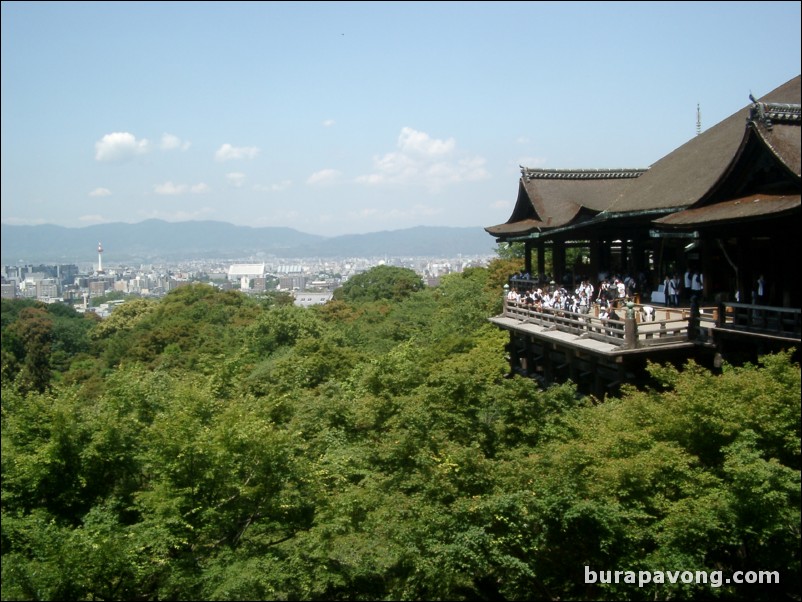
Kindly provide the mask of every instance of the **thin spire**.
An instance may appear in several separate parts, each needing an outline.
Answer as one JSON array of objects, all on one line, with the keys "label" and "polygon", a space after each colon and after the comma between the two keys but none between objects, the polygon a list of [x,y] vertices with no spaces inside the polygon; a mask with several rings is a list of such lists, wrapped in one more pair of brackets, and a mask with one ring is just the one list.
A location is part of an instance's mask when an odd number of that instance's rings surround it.
[{"label": "thin spire", "polygon": [[697,114],[696,129],[696,133],[698,136],[701,132],[701,116],[700,105],[701,104],[697,103]]}]

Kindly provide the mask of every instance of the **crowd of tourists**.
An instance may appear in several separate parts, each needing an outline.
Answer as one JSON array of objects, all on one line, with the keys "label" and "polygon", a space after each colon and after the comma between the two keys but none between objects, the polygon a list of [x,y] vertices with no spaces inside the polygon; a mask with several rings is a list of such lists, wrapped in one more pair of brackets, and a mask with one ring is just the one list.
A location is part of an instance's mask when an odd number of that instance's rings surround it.
[{"label": "crowd of tourists", "polygon": [[632,299],[634,286],[630,282],[617,278],[601,280],[597,289],[588,279],[584,279],[572,290],[552,283],[543,287],[532,287],[521,290],[517,287],[512,287],[507,294],[508,301],[523,304],[538,310],[545,308],[568,311],[578,313],[589,313],[594,304],[599,305],[600,317],[606,317],[610,312],[615,313],[615,308]]},{"label": "crowd of tourists", "polygon": [[[574,286],[569,285],[574,279],[569,275],[560,286],[552,280],[547,283],[545,278],[532,279],[528,273],[517,273],[510,280],[510,289],[507,295],[509,301],[540,309],[547,308],[588,314],[596,304],[599,308],[599,317],[606,317],[630,301],[638,303],[642,300],[651,303],[651,288],[648,283],[652,280],[642,272],[636,276],[600,274],[596,286],[587,277],[583,278]],[[702,273],[689,268],[682,277],[677,274],[665,275],[661,288],[664,294],[664,306],[669,307],[679,307],[682,303],[689,304],[694,295],[699,302],[703,295],[704,281]]]}]

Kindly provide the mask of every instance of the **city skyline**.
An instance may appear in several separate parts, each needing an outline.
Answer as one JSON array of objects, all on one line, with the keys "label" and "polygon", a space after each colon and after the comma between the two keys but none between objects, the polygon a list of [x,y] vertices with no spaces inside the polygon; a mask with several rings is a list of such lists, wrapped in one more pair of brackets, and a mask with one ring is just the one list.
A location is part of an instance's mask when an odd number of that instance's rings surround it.
[{"label": "city skyline", "polygon": [[287,227],[322,236],[371,233],[420,226],[484,227],[506,221],[514,204],[521,165],[538,168],[645,168],[696,135],[698,105],[704,130],[766,93],[800,73],[800,5],[796,2],[767,2],[760,9],[772,27],[756,27],[752,2],[609,3],[303,3],[51,3],[3,2],[2,9],[2,223],[12,225],[52,224],[73,228],[120,222],[208,220],[259,227]]}]

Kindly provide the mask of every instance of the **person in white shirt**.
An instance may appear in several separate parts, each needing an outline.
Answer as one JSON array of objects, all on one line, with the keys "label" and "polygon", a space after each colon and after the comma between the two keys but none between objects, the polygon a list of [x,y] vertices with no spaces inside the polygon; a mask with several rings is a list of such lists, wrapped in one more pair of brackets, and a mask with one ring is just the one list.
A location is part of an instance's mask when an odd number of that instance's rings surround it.
[{"label": "person in white shirt", "polygon": [[703,294],[703,274],[700,272],[695,272],[692,277],[691,287],[692,295],[697,298],[697,302],[701,301]]},{"label": "person in white shirt", "polygon": [[685,272],[684,277],[684,292],[686,300],[690,300],[692,289],[692,276],[693,274],[689,267]]},{"label": "person in white shirt", "polygon": [[668,280],[667,294],[670,301],[669,305],[679,306],[679,279],[676,274]]},{"label": "person in white shirt", "polygon": [[761,274],[758,279],[756,285],[757,285],[756,296],[756,303],[760,305],[766,305],[766,297],[765,293],[766,289],[765,280],[763,274]]}]

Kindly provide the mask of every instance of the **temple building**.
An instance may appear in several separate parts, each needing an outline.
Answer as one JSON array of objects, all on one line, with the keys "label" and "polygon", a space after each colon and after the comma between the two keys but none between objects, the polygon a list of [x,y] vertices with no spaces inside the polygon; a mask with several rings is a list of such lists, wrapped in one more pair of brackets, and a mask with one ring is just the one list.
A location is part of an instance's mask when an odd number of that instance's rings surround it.
[{"label": "temple building", "polygon": [[[666,300],[659,291],[666,276],[693,271],[702,274],[703,290],[694,296],[694,315],[683,346],[685,356],[692,356],[701,349],[711,350],[718,360],[749,338],[761,350],[800,343],[800,287],[797,283],[800,240],[800,79],[799,75],[759,99],[752,98],[744,108],[695,137],[647,168],[613,169],[533,169],[522,167],[515,207],[507,222],[485,228],[499,242],[524,243],[526,274],[532,283],[572,287],[583,277],[596,284],[605,274],[638,277],[645,289],[628,311],[637,331],[639,307]],[[612,381],[626,380],[625,354],[655,355],[657,338],[630,333],[628,341],[615,345],[606,330],[608,348],[596,350],[611,355],[612,365],[619,364]],[[513,349],[536,343],[541,346],[534,359],[543,357],[542,343],[551,335],[536,336],[526,324],[533,325],[540,317],[529,315],[513,319],[506,313],[491,320],[511,331]],[[551,324],[549,332],[577,329],[575,345],[564,340],[560,364],[569,366],[588,339],[603,340],[575,323],[562,329]],[[513,368],[532,370],[533,356],[522,357],[512,354]],[[578,247],[574,262],[566,262],[567,250]],[[678,316],[665,310],[664,319],[673,320]],[[700,317],[705,337],[699,337]],[[548,252],[551,274],[546,274]]]}]

